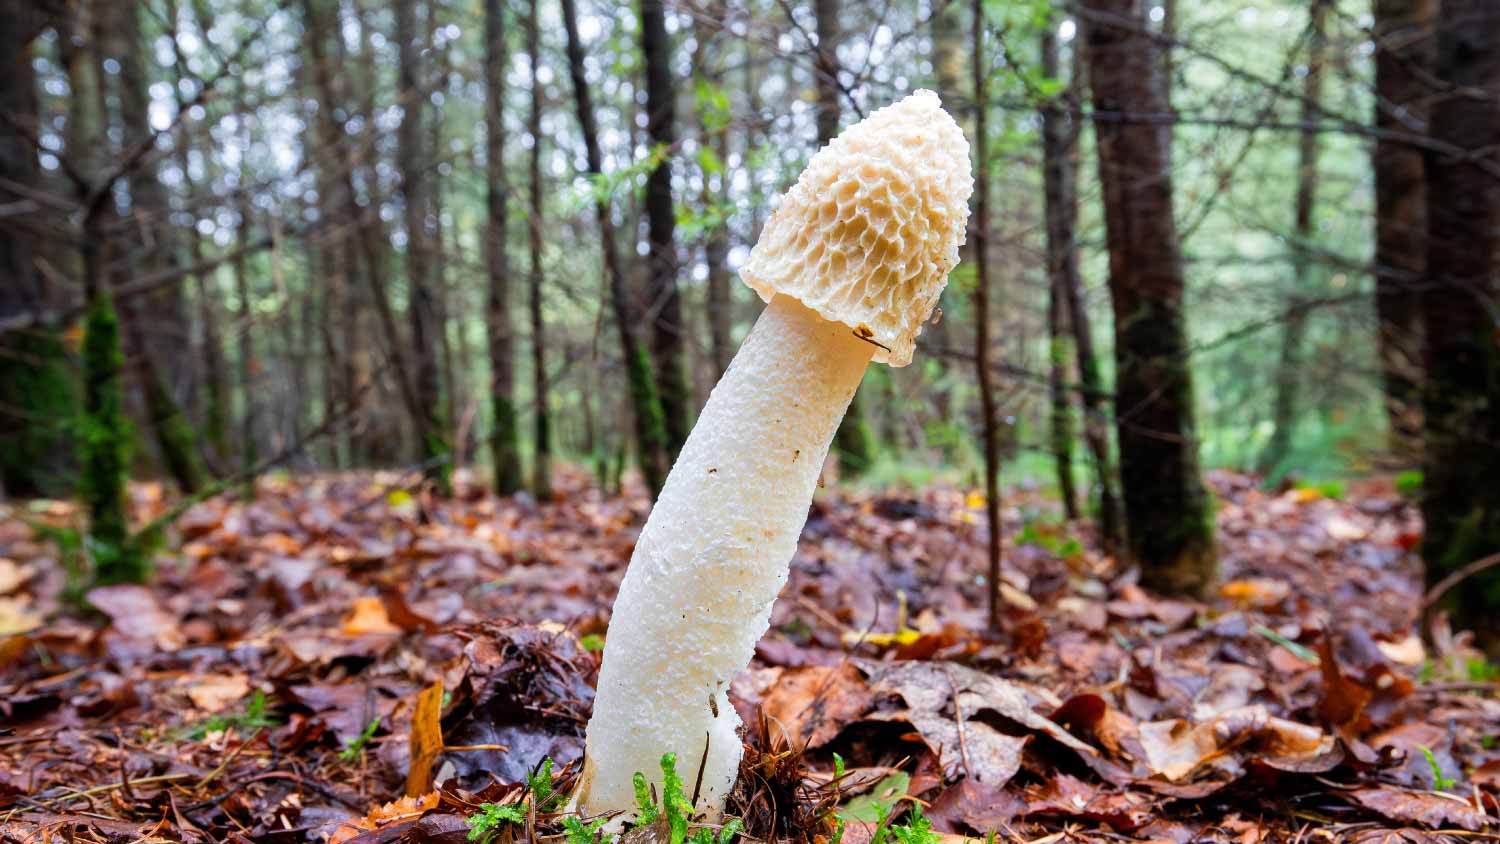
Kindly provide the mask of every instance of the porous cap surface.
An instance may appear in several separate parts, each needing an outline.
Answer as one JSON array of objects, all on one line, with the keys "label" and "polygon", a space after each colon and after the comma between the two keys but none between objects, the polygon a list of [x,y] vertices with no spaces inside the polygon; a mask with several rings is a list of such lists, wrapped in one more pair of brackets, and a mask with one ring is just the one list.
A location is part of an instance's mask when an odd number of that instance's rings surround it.
[{"label": "porous cap surface", "polygon": [[942,108],[937,94],[921,89],[848,128],[815,155],[766,224],[740,273],[742,280],[767,301],[778,295],[794,297],[827,320],[841,322],[878,345],[873,360],[896,366],[909,365],[917,335],[932,312],[965,239],[972,180],[968,144],[959,126]]}]

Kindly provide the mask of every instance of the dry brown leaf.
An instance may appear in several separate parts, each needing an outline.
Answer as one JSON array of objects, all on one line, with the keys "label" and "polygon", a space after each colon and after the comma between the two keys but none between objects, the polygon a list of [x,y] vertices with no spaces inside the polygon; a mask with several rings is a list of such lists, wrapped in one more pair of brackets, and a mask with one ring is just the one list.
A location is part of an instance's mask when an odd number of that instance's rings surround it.
[{"label": "dry brown leaf", "polygon": [[851,665],[844,663],[834,667],[810,666],[785,670],[763,698],[762,709],[768,719],[773,737],[784,737],[793,747],[819,747],[836,737],[844,726],[866,712],[871,702],[870,691],[861,674]]},{"label": "dry brown leaf", "polygon": [[443,687],[440,680],[420,692],[414,709],[409,744],[410,766],[406,783],[406,795],[411,798],[431,791],[434,773],[433,769],[436,758],[443,748],[443,740],[440,722],[443,693]]},{"label": "dry brown leaf", "polygon": [[330,844],[341,844],[354,838],[365,832],[395,823],[413,819],[438,806],[440,797],[435,790],[415,796],[407,796],[377,807],[364,817],[341,822],[338,828],[329,839]]},{"label": "dry brown leaf", "polygon": [[1383,786],[1357,789],[1346,795],[1358,804],[1397,822],[1414,822],[1436,829],[1454,825],[1475,833],[1497,820],[1476,809],[1468,801],[1453,795],[1405,790]]},{"label": "dry brown leaf", "polygon": [[358,598],[341,624],[342,634],[349,636],[376,635],[400,633],[401,628],[392,623],[381,599],[375,596],[363,596]]},{"label": "dry brown leaf", "polygon": [[192,676],[186,693],[196,708],[208,713],[216,713],[222,711],[231,704],[246,697],[250,691],[250,685],[248,677],[242,674]]}]

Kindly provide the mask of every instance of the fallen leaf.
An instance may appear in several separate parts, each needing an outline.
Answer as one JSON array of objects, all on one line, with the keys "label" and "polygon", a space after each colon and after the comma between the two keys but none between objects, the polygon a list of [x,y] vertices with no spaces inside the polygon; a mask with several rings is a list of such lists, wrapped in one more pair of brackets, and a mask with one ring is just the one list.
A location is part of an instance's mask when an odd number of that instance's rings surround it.
[{"label": "fallen leaf", "polygon": [[400,633],[401,629],[392,623],[380,598],[375,596],[363,596],[357,598],[351,610],[345,617],[341,625],[341,630],[344,635],[351,636],[376,635]]},{"label": "fallen leaf", "polygon": [[434,774],[433,768],[436,758],[443,748],[443,739],[440,721],[443,693],[443,687],[440,680],[419,693],[413,712],[409,746],[410,765],[405,787],[407,797],[419,796],[431,790]]},{"label": "fallen leaf", "polygon": [[22,598],[0,597],[0,637],[30,632],[41,626],[43,618],[28,607],[29,601]]},{"label": "fallen leaf", "polygon": [[364,817],[342,821],[329,840],[330,844],[341,844],[354,838],[365,832],[416,818],[439,805],[440,795],[435,790],[415,796],[407,796],[377,807]]},{"label": "fallen leaf", "polygon": [[785,738],[792,747],[818,748],[836,737],[844,726],[868,710],[871,696],[863,677],[852,665],[845,663],[835,667],[810,666],[785,670],[763,699],[762,710],[768,718],[773,738]]},{"label": "fallen leaf", "polygon": [[1467,801],[1457,796],[1426,792],[1411,791],[1382,786],[1349,791],[1346,796],[1357,804],[1398,822],[1415,822],[1434,829],[1455,825],[1472,832],[1480,830],[1496,820],[1476,809]]},{"label": "fallen leaf", "polygon": [[244,698],[251,692],[248,676],[241,674],[203,676],[194,678],[185,692],[196,708],[208,713],[218,713],[231,704]]}]

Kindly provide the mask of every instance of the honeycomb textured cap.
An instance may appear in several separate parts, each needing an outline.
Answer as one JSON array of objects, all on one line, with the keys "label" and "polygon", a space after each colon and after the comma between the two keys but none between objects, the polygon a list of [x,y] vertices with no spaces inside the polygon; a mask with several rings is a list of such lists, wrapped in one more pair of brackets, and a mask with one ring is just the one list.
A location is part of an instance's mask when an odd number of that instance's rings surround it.
[{"label": "honeycomb textured cap", "polygon": [[779,294],[796,298],[827,320],[844,323],[880,345],[873,358],[897,367],[910,364],[916,338],[938,300],[966,234],[969,198],[973,188],[968,144],[959,126],[942,108],[937,94],[921,89],[851,126],[816,154],[770,218],[739,275],[767,302]]}]

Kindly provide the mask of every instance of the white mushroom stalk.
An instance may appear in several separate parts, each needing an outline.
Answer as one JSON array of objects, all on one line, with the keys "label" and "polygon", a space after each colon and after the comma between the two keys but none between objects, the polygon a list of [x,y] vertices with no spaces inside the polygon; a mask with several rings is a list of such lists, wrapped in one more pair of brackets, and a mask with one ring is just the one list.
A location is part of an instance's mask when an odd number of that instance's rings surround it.
[{"label": "white mushroom stalk", "polygon": [[683,778],[692,781],[702,760],[702,806],[717,811],[737,776],[741,749],[738,718],[726,695],[731,678],[746,667],[769,623],[772,604],[784,584],[832,438],[871,359],[902,367],[910,362],[916,336],[932,312],[964,238],[972,183],[967,141],[931,91],[919,91],[854,125],[817,153],[767,223],[740,276],[769,303],[702,411],[639,538],[614,606],[576,803],[587,814],[635,810],[632,776],[639,771],[660,785],[660,758],[675,752]]}]

